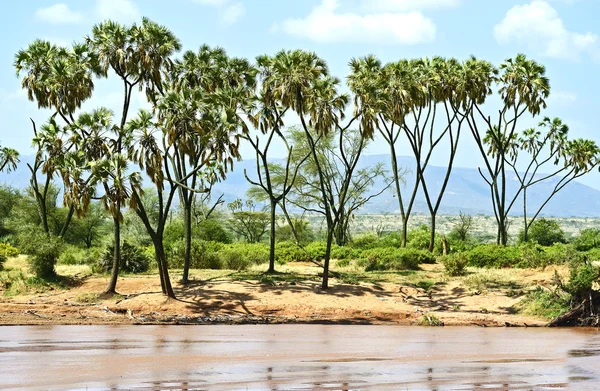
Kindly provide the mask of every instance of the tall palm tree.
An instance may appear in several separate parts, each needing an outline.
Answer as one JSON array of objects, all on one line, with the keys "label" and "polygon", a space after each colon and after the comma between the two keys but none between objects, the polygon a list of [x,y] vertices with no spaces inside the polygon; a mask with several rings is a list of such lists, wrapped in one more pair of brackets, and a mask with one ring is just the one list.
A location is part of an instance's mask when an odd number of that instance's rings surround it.
[{"label": "tall palm tree", "polygon": [[3,147],[5,148],[0,148],[0,172],[7,171],[5,172],[10,172],[16,169],[17,165],[20,161],[19,158],[19,154],[17,150],[7,147]]}]

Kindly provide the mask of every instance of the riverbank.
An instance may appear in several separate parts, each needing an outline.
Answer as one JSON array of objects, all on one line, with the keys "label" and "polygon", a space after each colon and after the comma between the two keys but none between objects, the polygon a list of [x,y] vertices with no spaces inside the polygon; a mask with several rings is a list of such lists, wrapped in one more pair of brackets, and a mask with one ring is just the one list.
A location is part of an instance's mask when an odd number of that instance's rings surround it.
[{"label": "riverbank", "polygon": [[[190,284],[183,285],[176,281],[180,277],[175,271],[173,278],[177,299],[169,299],[161,294],[158,274],[128,275],[119,278],[117,289],[120,294],[109,298],[99,295],[107,284],[108,276],[93,275],[83,266],[58,266],[58,273],[68,281],[62,286],[44,286],[16,291],[14,287],[0,289],[0,325],[85,324],[258,324],[283,323],[428,325],[500,327],[509,326],[544,326],[549,320],[523,314],[521,303],[527,292],[540,286],[550,286],[555,271],[564,276],[567,272],[566,268],[492,270],[470,269],[466,276],[456,277],[445,276],[443,265],[423,265],[421,271],[398,273],[367,273],[356,270],[343,270],[340,276],[331,280],[331,287],[326,291],[320,291],[319,269],[311,264],[296,263],[279,267],[279,274],[263,275],[260,267],[246,272],[194,270]],[[7,263],[8,270],[26,270],[24,260],[16,258]]]}]

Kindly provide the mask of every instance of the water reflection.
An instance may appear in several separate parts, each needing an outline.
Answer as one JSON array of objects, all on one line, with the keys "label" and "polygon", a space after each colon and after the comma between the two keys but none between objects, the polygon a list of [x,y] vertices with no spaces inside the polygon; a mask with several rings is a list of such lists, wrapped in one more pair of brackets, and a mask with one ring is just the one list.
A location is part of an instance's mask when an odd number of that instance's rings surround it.
[{"label": "water reflection", "polygon": [[0,389],[105,389],[228,390],[232,389],[251,390],[353,390],[377,388],[387,390],[492,390],[600,389],[600,333],[593,330],[444,328],[423,328],[366,326],[271,325],[267,326],[200,326],[190,327],[118,326],[8,327],[1,329],[0,352]]}]

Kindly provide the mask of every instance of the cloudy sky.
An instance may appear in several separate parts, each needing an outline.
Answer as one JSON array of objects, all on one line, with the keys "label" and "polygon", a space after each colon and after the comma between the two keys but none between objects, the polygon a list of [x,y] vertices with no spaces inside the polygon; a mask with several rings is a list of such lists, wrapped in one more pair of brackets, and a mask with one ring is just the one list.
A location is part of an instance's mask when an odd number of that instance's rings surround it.
[{"label": "cloudy sky", "polygon": [[[261,54],[296,48],[313,50],[327,61],[333,74],[345,78],[350,58],[374,54],[385,62],[399,59],[439,55],[464,59],[471,55],[499,64],[503,60],[522,52],[546,65],[553,91],[545,115],[562,118],[571,127],[571,137],[591,138],[600,143],[597,115],[599,108],[597,94],[600,89],[600,28],[596,20],[600,12],[600,0],[285,0],[105,0],[53,1],[31,0],[3,4],[0,27],[3,38],[0,42],[0,139],[1,145],[15,147],[24,154],[31,154],[30,141],[32,134],[29,118],[41,122],[51,113],[38,110],[35,104],[28,101],[13,68],[14,54],[38,37],[63,45],[82,40],[94,24],[107,18],[126,23],[138,22],[143,15],[168,27],[181,39],[184,50],[194,50],[202,44],[223,46],[231,55],[253,58]],[[119,85],[108,79],[97,82],[94,97],[86,103],[86,109],[103,105],[117,109],[122,101]],[[480,162],[474,151],[466,133],[457,166],[476,167]],[[385,145],[378,140],[369,147],[369,153],[388,153]],[[600,174],[593,174],[582,182],[600,189]],[[133,104],[137,107],[144,105],[142,96]],[[534,125],[539,119],[531,119],[522,126]],[[444,164],[442,156],[433,163]],[[403,153],[408,155],[408,148],[400,147]]]}]

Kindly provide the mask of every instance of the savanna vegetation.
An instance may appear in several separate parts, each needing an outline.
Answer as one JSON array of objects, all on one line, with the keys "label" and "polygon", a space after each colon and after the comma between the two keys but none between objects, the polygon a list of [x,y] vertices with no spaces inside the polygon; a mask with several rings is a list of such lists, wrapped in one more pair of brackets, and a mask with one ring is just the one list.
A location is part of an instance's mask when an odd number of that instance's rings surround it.
[{"label": "savanna vegetation", "polygon": [[[541,217],[545,204],[571,182],[599,166],[600,150],[592,140],[570,139],[568,126],[544,113],[551,88],[542,65],[520,54],[497,65],[472,57],[463,61],[443,58],[404,59],[384,64],[373,56],[351,59],[347,85],[330,73],[326,63],[313,52],[285,50],[251,60],[229,56],[223,48],[205,46],[178,55],[182,45],[171,31],[145,18],[139,24],[125,25],[109,21],[96,25],[88,35],[68,48],[38,39],[15,55],[15,67],[30,100],[53,113],[43,125],[31,121],[35,161],[28,165],[31,176],[29,189],[0,188],[0,268],[7,258],[25,253],[35,279],[59,281],[56,265],[88,265],[92,272],[110,274],[104,294],[115,295],[119,274],[158,272],[162,294],[175,298],[172,272],[185,283],[191,282],[190,269],[226,269],[240,271],[263,266],[266,274],[277,275],[278,265],[308,261],[320,268],[321,290],[328,290],[331,276],[352,284],[360,280],[346,271],[350,265],[356,273],[405,273],[427,264],[442,263],[449,276],[469,275],[471,269],[544,268],[553,265],[569,265],[570,278],[556,277],[554,286],[522,292],[525,309],[537,315],[553,316],[567,310],[583,324],[598,324],[600,232],[590,228],[568,239],[557,222]],[[460,143],[463,137],[472,137],[482,158],[481,179],[489,188],[496,226],[490,237],[473,236],[473,217],[460,214],[449,231],[441,231],[436,222]],[[351,227],[361,206],[386,191],[393,191],[397,200],[401,229],[389,231],[375,227],[371,233],[356,234]],[[256,171],[244,173],[253,188],[235,201],[213,192],[213,184],[226,179],[240,157],[240,143],[248,143],[255,153]],[[123,89],[121,112],[101,107],[84,112],[81,105],[94,95],[94,84],[103,77],[116,81]],[[389,145],[391,173],[382,165],[364,167],[359,164],[366,147],[378,136]],[[416,162],[415,183],[404,183],[405,168],[398,166],[396,151],[401,142],[409,145]],[[409,229],[417,192],[423,192],[429,213],[428,224]],[[556,184],[541,207],[531,208],[526,195],[545,180]],[[447,158],[447,168],[442,185],[431,183],[427,174],[433,155]],[[509,237],[509,216],[518,200],[523,204],[522,227],[517,237]],[[11,170],[19,163],[16,150],[0,149],[0,169]],[[132,100],[137,94],[145,97],[147,109],[132,114]],[[507,177],[517,176],[520,186],[511,194],[506,186]],[[543,116],[536,128],[524,129],[520,123]],[[286,158],[275,164],[273,150],[284,148]],[[2,272],[5,289],[10,283],[10,270]],[[309,223],[317,215],[323,224]]]}]

